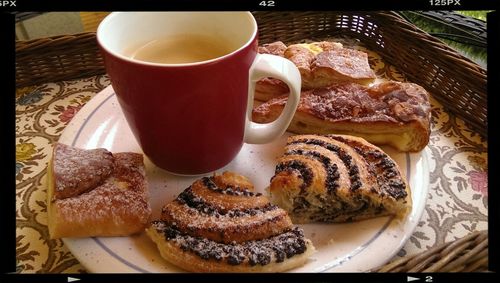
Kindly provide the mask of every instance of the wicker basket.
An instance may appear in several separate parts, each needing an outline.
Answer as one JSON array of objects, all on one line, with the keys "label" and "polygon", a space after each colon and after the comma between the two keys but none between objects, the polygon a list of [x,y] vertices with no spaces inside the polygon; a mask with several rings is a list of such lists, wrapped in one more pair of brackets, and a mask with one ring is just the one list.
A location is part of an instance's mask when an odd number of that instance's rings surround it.
[{"label": "wicker basket", "polygon": [[373,271],[376,272],[476,272],[488,270],[488,232],[486,231],[472,233],[460,239],[439,245],[427,251],[414,255],[404,257],[393,261]]},{"label": "wicker basket", "polygon": [[[286,43],[295,42],[308,38],[324,38],[345,35],[358,39],[372,50],[378,53],[388,62],[400,69],[410,80],[423,86],[439,101],[452,112],[463,119],[477,132],[483,136],[487,137],[486,71],[476,64],[458,53],[439,40],[422,31],[393,12],[260,12],[253,12],[259,24],[260,42],[265,43],[281,40]],[[103,61],[97,46],[94,33],[79,34],[16,42],[16,82],[18,87],[52,81],[63,80],[104,73]]]},{"label": "wicker basket", "polygon": [[[259,25],[260,43],[267,43],[280,40],[286,43],[296,42],[306,39],[346,36],[357,39],[402,71],[410,80],[423,86],[439,101],[452,112],[466,121],[476,131],[486,137],[487,124],[486,91],[486,71],[479,66],[448,47],[444,43],[422,31],[393,12],[253,12]],[[83,33],[73,35],[59,36],[16,43],[16,83],[18,87],[62,80],[72,79],[104,73],[103,60],[97,46],[95,33]],[[479,271],[486,270],[488,261],[487,240],[487,231],[472,234],[462,239],[435,247],[428,251],[397,260],[373,271],[383,272],[429,271]]]},{"label": "wicker basket", "polygon": [[95,33],[81,33],[81,34],[57,36],[26,41],[16,41],[16,86],[19,87],[49,82],[72,79],[105,73],[104,62],[97,45]]}]

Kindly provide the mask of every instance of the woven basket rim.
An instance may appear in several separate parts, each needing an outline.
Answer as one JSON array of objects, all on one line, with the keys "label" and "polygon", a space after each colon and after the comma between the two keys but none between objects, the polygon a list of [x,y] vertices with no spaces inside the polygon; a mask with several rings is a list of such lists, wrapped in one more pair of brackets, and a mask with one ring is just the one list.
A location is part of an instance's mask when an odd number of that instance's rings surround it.
[{"label": "woven basket rim", "polygon": [[[284,42],[308,37],[313,30],[317,38],[343,32],[346,36],[359,40],[389,63],[407,75],[408,80],[420,84],[433,94],[439,94],[435,98],[471,125],[483,137],[487,137],[486,94],[487,73],[485,69],[447,45],[446,43],[422,30],[412,23],[407,21],[395,11],[337,11],[317,12],[287,11],[283,12],[265,11],[253,11],[254,15],[262,32],[259,38],[269,40],[282,38]],[[16,82],[18,86],[32,85],[49,81],[71,79],[91,75],[105,73],[103,57],[99,52],[94,32],[85,32],[16,42]],[[370,25],[377,27],[370,31]],[[418,54],[424,54],[418,58]]]}]

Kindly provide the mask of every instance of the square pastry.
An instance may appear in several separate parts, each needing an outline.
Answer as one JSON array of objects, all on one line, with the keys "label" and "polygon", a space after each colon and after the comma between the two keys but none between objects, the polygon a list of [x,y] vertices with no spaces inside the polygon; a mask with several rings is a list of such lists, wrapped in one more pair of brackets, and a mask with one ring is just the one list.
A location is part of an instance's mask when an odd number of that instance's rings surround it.
[{"label": "square pastry", "polygon": [[54,147],[52,159],[48,167],[48,223],[50,238],[73,237],[116,236],[124,236],[143,231],[149,221],[151,214],[148,189],[142,154],[127,152],[113,154],[104,148],[85,150],[58,143]]}]

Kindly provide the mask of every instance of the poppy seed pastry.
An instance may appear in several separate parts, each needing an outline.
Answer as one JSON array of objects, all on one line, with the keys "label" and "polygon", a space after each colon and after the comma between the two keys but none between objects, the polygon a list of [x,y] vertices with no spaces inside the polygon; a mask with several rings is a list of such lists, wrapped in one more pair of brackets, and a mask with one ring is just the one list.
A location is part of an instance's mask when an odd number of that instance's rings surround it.
[{"label": "poppy seed pastry", "polygon": [[253,192],[253,186],[246,177],[230,172],[199,179],[186,189],[174,200],[163,207],[160,219],[152,221],[146,231],[148,235],[156,244],[162,256],[171,263],[185,270],[196,272],[279,272],[303,265],[314,251],[311,241],[305,238],[302,229],[293,226],[287,212],[272,204],[263,194]]},{"label": "poppy seed pastry", "polygon": [[[326,88],[316,89],[302,92],[296,112],[287,130],[297,134],[342,134],[358,136],[378,145],[389,145],[403,152],[413,152],[420,151],[429,143],[431,109],[428,92],[421,86],[411,83],[388,81],[370,87],[353,83],[336,84]],[[273,121],[278,117],[288,98],[284,96],[269,101],[258,106],[253,109],[253,121],[259,123],[268,123]]]},{"label": "poppy seed pastry", "polygon": [[48,167],[48,225],[50,238],[73,237],[118,236],[125,236],[143,231],[149,222],[151,213],[146,177],[142,154],[127,152],[113,154],[105,149],[95,149],[85,150],[58,143],[56,143],[51,161]]},{"label": "poppy seed pastry", "polygon": [[327,222],[342,222],[360,220],[387,215],[394,215],[400,218],[404,217],[411,209],[412,204],[410,190],[396,163],[385,153],[379,148],[360,138],[342,135],[296,135],[288,138],[284,154],[279,160],[269,188],[272,202],[288,211],[294,223]]}]

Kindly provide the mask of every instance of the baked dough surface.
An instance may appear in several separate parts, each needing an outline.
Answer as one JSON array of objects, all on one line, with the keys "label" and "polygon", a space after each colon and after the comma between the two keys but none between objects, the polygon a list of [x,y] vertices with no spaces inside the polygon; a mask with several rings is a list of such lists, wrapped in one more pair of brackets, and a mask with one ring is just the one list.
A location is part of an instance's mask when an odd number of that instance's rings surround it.
[{"label": "baked dough surface", "polygon": [[314,251],[313,243],[305,237],[301,228],[294,227],[286,211],[270,203],[266,196],[253,192],[253,186],[246,177],[230,172],[225,172],[220,175],[202,178],[196,181],[173,201],[163,207],[160,219],[154,220],[146,230],[148,235],[157,246],[162,256],[171,263],[185,270],[196,272],[279,272],[303,265]]},{"label": "baked dough surface", "polygon": [[[135,153],[117,153],[113,154],[104,149],[86,150],[75,148],[59,143],[54,148],[52,160],[48,167],[48,223],[50,238],[73,237],[116,236],[125,236],[143,231],[149,221],[151,214],[148,189],[142,155]],[[57,197],[56,188],[60,188],[64,195]],[[102,172],[107,172],[98,178],[94,177]],[[112,168],[108,174],[107,169]]]},{"label": "baked dough surface", "polygon": [[[376,75],[370,67],[368,60],[368,55],[364,52],[343,47],[340,43],[327,41],[308,43],[294,44],[287,46],[282,42],[278,41],[273,43],[263,45],[259,47],[259,53],[264,54],[270,54],[283,57],[294,63],[297,67],[301,75],[303,90],[326,87],[336,83],[347,82],[353,82],[361,84],[368,84],[374,82]],[[262,101],[266,101],[288,93],[289,89],[285,83],[275,78],[264,78],[257,82],[255,93],[255,99]]]},{"label": "baked dough surface", "polygon": [[[382,145],[389,145],[401,151],[420,151],[428,144],[430,133],[430,125],[431,109],[429,99],[429,95],[425,89],[415,84],[390,81],[369,87],[354,83],[348,83],[336,84],[326,88],[303,91],[300,98],[299,104],[288,130],[298,134],[343,134],[359,136],[375,144]],[[268,123],[275,120],[280,114],[287,100],[287,96],[281,96],[255,107],[253,111],[253,121],[260,123]]]},{"label": "baked dough surface", "polygon": [[402,219],[411,209],[412,204],[410,189],[397,164],[379,148],[360,138],[342,135],[296,135],[288,138],[287,144],[284,155],[279,159],[270,186],[271,201],[289,212],[294,223],[327,222],[342,222],[359,220],[387,215],[394,215]]}]

